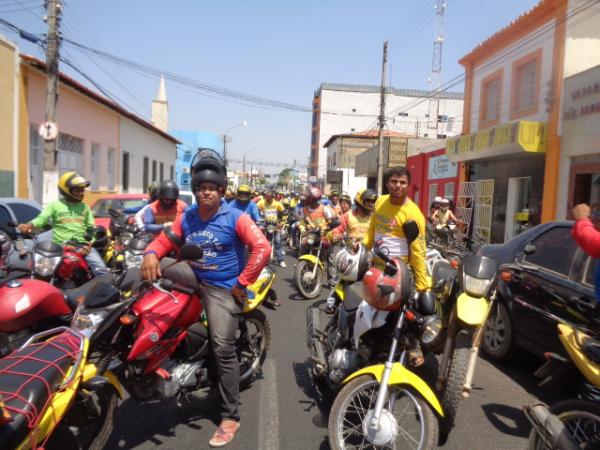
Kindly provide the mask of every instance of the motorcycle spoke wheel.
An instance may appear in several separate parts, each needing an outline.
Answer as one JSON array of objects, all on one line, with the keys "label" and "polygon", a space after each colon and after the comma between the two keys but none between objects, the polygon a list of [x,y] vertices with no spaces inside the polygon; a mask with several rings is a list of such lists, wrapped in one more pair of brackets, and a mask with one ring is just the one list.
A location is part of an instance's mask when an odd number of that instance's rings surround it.
[{"label": "motorcycle spoke wheel", "polygon": [[258,310],[254,310],[242,316],[244,317],[240,320],[239,333],[236,342],[236,347],[240,369],[240,388],[244,389],[248,387],[256,377],[265,359],[270,343],[271,333],[270,324],[262,311]]}]

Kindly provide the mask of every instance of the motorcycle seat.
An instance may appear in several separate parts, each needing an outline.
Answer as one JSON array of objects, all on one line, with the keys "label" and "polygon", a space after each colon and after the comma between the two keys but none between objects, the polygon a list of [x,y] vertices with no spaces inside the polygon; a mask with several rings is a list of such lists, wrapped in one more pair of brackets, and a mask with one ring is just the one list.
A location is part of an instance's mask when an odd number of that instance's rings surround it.
[{"label": "motorcycle seat", "polygon": [[175,283],[187,288],[193,289],[197,293],[201,293],[201,286],[195,274],[190,265],[184,262],[181,262],[173,264],[175,260],[171,258],[163,258],[160,262],[160,266],[163,277],[168,279]]},{"label": "motorcycle seat", "polygon": [[345,286],[344,291],[344,300],[342,303],[343,307],[346,312],[350,312],[355,311],[363,300],[363,286],[362,282],[357,282],[350,285]]},{"label": "motorcycle seat", "polygon": [[582,343],[582,349],[583,353],[593,362],[600,365],[600,342],[593,340]]},{"label": "motorcycle seat", "polygon": [[113,274],[108,273],[99,275],[88,281],[82,285],[76,288],[71,289],[67,289],[63,290],[65,298],[67,304],[72,311],[75,311],[79,303],[94,286],[99,283],[104,283],[113,284],[112,275]]},{"label": "motorcycle seat", "polygon": [[0,359],[0,393],[6,409],[10,412],[13,420],[5,425],[0,425],[0,448],[17,448],[27,437],[31,430],[30,426],[35,424],[42,415],[49,398],[63,381],[68,370],[73,361],[73,344],[59,337],[51,340],[51,346],[47,341],[30,345],[16,351],[4,358]]}]

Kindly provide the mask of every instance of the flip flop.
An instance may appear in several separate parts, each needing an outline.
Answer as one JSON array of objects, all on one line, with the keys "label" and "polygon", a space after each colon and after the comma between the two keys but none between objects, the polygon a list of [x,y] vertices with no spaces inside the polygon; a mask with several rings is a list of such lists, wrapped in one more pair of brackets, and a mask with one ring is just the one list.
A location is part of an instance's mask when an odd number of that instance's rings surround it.
[{"label": "flip flop", "polygon": [[218,448],[223,447],[229,444],[233,441],[240,426],[239,422],[232,420],[223,420],[217,429],[214,433],[209,442],[209,446],[214,448]]}]

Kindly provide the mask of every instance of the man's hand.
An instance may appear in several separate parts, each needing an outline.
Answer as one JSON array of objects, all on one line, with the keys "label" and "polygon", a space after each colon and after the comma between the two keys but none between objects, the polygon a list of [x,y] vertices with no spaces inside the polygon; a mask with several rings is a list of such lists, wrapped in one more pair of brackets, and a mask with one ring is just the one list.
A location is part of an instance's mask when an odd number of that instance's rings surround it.
[{"label": "man's hand", "polygon": [[236,283],[231,290],[231,293],[237,303],[243,306],[247,300],[247,294],[246,289],[240,286]]},{"label": "man's hand", "polygon": [[163,224],[163,228],[166,228],[168,225],[168,227],[172,227],[173,223],[174,222],[167,222]]},{"label": "man's hand", "polygon": [[572,211],[574,219],[575,221],[582,219],[589,218],[591,215],[591,208],[586,204],[579,204],[574,207]]},{"label": "man's hand", "polygon": [[30,223],[25,223],[23,224],[19,224],[17,227],[17,228],[21,233],[30,234],[33,230],[33,225]]},{"label": "man's hand", "polygon": [[155,254],[151,253],[144,256],[141,268],[142,279],[151,281],[155,280],[161,276],[160,264],[159,260]]}]

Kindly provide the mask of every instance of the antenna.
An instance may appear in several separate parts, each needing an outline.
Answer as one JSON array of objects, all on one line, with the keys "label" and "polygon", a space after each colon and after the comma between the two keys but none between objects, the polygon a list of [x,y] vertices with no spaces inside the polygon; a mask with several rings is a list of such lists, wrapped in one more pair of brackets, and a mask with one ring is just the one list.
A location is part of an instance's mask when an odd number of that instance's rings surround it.
[{"label": "antenna", "polygon": [[[428,80],[430,92],[439,90],[441,85],[442,59],[442,52],[444,37],[444,17],[446,5],[446,0],[435,0],[436,19],[435,20],[435,37],[433,45],[432,64],[432,69],[431,74]],[[430,98],[429,103],[427,128],[431,130],[435,130],[435,137],[439,135],[438,123],[439,113],[439,92]]]}]

